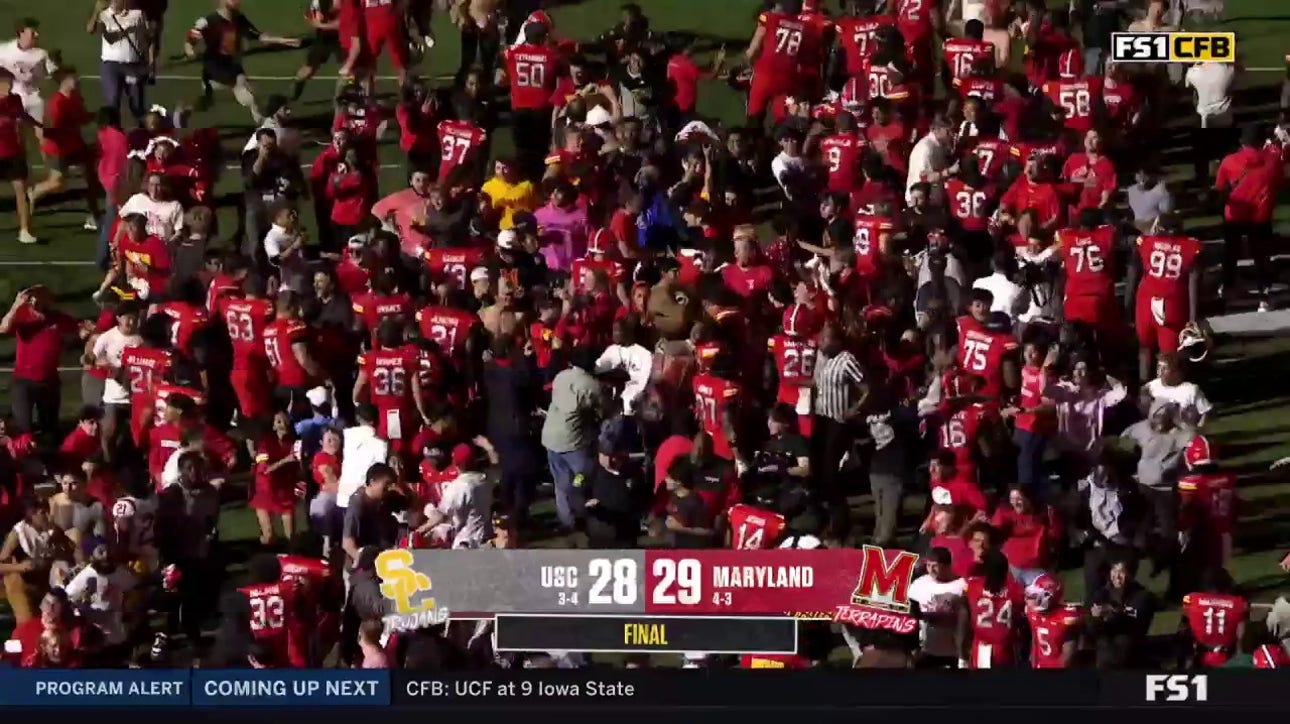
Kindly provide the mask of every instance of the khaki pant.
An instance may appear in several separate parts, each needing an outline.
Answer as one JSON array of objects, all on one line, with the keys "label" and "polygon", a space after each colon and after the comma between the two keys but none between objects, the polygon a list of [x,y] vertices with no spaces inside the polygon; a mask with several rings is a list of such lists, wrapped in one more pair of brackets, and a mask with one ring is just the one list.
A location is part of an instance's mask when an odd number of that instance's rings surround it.
[{"label": "khaki pant", "polygon": [[14,616],[16,625],[21,625],[38,614],[38,602],[43,596],[43,591],[32,585],[19,573],[10,573],[3,576],[4,592]]}]

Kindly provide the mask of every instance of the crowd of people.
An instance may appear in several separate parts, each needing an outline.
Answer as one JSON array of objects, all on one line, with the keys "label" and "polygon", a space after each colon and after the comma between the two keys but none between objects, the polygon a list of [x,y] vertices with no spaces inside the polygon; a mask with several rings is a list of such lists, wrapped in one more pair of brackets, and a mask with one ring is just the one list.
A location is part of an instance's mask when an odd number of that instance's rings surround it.
[{"label": "crowd of people", "polygon": [[[0,53],[0,174],[16,188],[21,242],[35,241],[41,197],[66,188],[65,170],[88,167],[86,228],[100,231],[98,317],[74,319],[46,287],[23,288],[0,323],[18,342],[0,463],[6,536],[0,551],[5,594],[17,626],[5,653],[23,667],[167,665],[412,667],[575,666],[593,663],[581,654],[495,654],[483,623],[462,622],[391,636],[375,558],[387,548],[521,548],[535,540],[589,548],[820,548],[870,544],[916,551],[923,562],[909,594],[922,625],[910,636],[807,621],[797,656],[691,657],[690,666],[814,667],[848,644],[854,666],[998,667],[1286,665],[1285,612],[1274,608],[1264,637],[1244,634],[1251,606],[1226,573],[1238,507],[1237,481],[1206,434],[1204,298],[1235,297],[1243,243],[1253,258],[1265,309],[1272,210],[1282,176],[1285,128],[1249,125],[1209,182],[1215,146],[1231,142],[1231,107],[1202,104],[1196,179],[1224,210],[1223,295],[1204,285],[1205,244],[1189,235],[1151,150],[1181,84],[1230,101],[1231,78],[1205,63],[1180,74],[1109,63],[1109,34],[1129,24],[1129,2],[1074,0],[1071,12],[1034,1],[847,0],[843,8],[785,0],[763,9],[742,59],[724,49],[705,67],[701,41],[655,29],[639,5],[624,5],[620,22],[597,39],[564,38],[547,12],[462,0],[451,11],[463,38],[460,71],[446,87],[432,87],[412,70],[436,45],[423,4],[315,0],[307,15],[315,36],[291,92],[258,97],[240,61],[246,39],[297,47],[298,39],[264,34],[229,0],[193,25],[184,52],[202,60],[202,102],[176,112],[145,104],[166,3],[101,2],[86,29],[102,37],[104,98],[93,141],[75,70],[38,46],[39,22],[25,19]],[[290,103],[333,60],[342,78],[327,146],[305,167]],[[257,122],[253,137],[233,159],[201,118],[226,88]],[[714,78],[747,92],[747,115],[738,125],[701,117],[697,100]],[[228,160],[241,168],[237,229],[216,228],[213,191]],[[82,351],[81,412],[68,433],[58,364],[69,345]],[[240,498],[256,513],[258,542],[221,541],[221,522]],[[407,188],[379,184],[383,133],[397,126]],[[41,136],[50,178],[29,189],[23,146],[28,127]],[[1149,637],[1155,612],[1180,604],[1185,625],[1162,646]],[[378,102],[375,59],[388,55],[399,75],[396,103]],[[1167,3],[1150,0],[1134,29],[1162,29]],[[1083,567],[1083,595],[1063,595],[1058,570]],[[1168,580],[1161,597],[1137,580],[1140,561]]]}]

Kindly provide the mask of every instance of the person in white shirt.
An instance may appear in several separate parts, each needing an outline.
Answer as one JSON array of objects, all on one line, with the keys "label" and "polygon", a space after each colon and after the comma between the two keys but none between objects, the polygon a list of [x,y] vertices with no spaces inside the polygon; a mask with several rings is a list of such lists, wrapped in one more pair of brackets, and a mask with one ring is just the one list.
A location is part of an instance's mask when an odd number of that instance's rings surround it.
[{"label": "person in white shirt", "polygon": [[123,96],[136,122],[141,124],[147,111],[146,92],[149,76],[155,60],[152,56],[151,27],[142,11],[128,6],[127,0],[96,0],[93,12],[86,25],[86,32],[92,35],[101,35],[100,66],[101,87],[105,106],[118,110]]},{"label": "person in white shirt", "polygon": [[74,577],[65,587],[68,598],[79,611],[83,619],[100,630],[108,647],[126,643],[127,633],[123,618],[125,594],[135,587],[136,577],[128,568],[118,565],[112,560],[107,545],[99,544],[91,554],[91,562]]},{"label": "person in white shirt", "polygon": [[279,279],[279,291],[285,289],[300,294],[306,294],[311,290],[312,274],[304,256],[305,234],[299,223],[298,213],[293,207],[281,207],[275,215],[274,222],[264,239],[263,248],[268,261],[277,268]]},{"label": "person in white shirt", "polygon": [[[183,232],[184,214],[180,202],[168,199],[163,175],[156,172],[149,174],[145,182],[145,190],[134,195],[121,206],[118,216],[124,219],[132,214],[141,214],[145,216],[147,233],[169,243],[178,239]],[[125,225],[120,225],[116,243],[125,232]]]},{"label": "person in white shirt", "polygon": [[359,425],[344,429],[341,471],[337,487],[336,506],[342,510],[347,509],[351,498],[365,483],[368,470],[374,464],[385,464],[389,457],[389,444],[379,437],[375,425],[378,413],[372,405],[365,403],[356,408],[356,415]]},{"label": "person in white shirt", "polygon": [[597,359],[594,372],[599,375],[612,370],[621,370],[627,373],[628,378],[620,396],[626,416],[633,415],[637,401],[643,393],[649,381],[653,363],[653,354],[635,341],[633,327],[625,320],[620,320],[612,326],[612,343]]},{"label": "person in white shirt", "polygon": [[[0,45],[0,66],[10,71],[14,77],[12,92],[20,97],[30,117],[37,122],[44,122],[44,101],[40,94],[40,84],[57,69],[57,64],[45,49],[38,47],[39,31],[39,21],[33,18],[24,18],[17,24],[17,37]],[[34,128],[37,139],[43,139],[43,130],[38,126]]]},{"label": "person in white shirt", "polygon": [[990,312],[1002,312],[1015,322],[1019,316],[1030,307],[1030,298],[1026,288],[1013,281],[1016,271],[1015,259],[1010,252],[996,252],[992,260],[992,274],[978,279],[973,284],[973,288],[989,291],[993,296]]},{"label": "person in white shirt", "polygon": [[473,446],[459,443],[451,452],[452,463],[462,471],[457,478],[444,487],[438,505],[428,504],[423,512],[427,519],[418,529],[418,533],[451,542],[452,548],[479,548],[493,536],[491,511],[497,479],[496,467],[500,462],[496,451],[486,438],[477,435],[473,443],[488,456],[488,472]]},{"label": "person in white shirt", "polygon": [[1157,364],[1158,377],[1147,383],[1142,390],[1142,408],[1148,411],[1157,400],[1175,405],[1179,412],[1179,419],[1196,428],[1202,427],[1213,406],[1199,386],[1185,379],[1179,358],[1174,354],[1162,354]]},{"label": "person in white shirt", "polygon": [[142,309],[136,304],[125,302],[115,311],[117,324],[97,337],[85,361],[96,368],[107,372],[100,400],[105,412],[103,440],[115,440],[116,431],[128,423],[130,411],[130,393],[118,378],[123,352],[129,346],[140,344],[142,339],[139,333],[139,322]]},{"label": "person in white shirt", "polygon": [[1185,76],[1185,84],[1193,90],[1198,124],[1193,130],[1193,163],[1199,184],[1207,184],[1210,177],[1209,168],[1211,161],[1225,151],[1233,141],[1231,130],[1234,124],[1232,93],[1236,84],[1239,66],[1235,63],[1204,62],[1195,65],[1188,69]]},{"label": "person in white shirt", "polygon": [[790,200],[794,198],[796,189],[805,181],[806,160],[801,153],[803,142],[802,134],[795,130],[788,127],[779,132],[778,140],[781,151],[771,162],[772,175],[785,194]]},{"label": "person in white shirt", "polygon": [[952,559],[949,549],[936,547],[930,550],[925,558],[926,574],[917,578],[911,583],[908,591],[910,600],[918,603],[921,616],[919,637],[924,655],[943,661],[948,667],[959,656],[955,642],[959,604],[966,590],[966,580],[956,575],[952,569]]},{"label": "person in white shirt", "polygon": [[951,166],[950,158],[953,138],[953,126],[945,116],[938,114],[932,119],[930,132],[915,144],[909,159],[906,189],[906,202],[912,206],[911,198],[914,186],[921,181],[929,183],[932,188],[932,196],[928,201],[934,205],[940,203],[940,198],[943,194],[942,181],[957,170]]}]

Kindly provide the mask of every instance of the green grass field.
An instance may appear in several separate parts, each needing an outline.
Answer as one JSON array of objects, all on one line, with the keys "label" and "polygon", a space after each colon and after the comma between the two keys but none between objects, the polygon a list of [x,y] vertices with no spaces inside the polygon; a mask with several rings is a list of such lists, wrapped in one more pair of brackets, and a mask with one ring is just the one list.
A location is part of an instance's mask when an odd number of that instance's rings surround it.
[{"label": "green grass field", "polygon": [[[1285,580],[1276,565],[1290,536],[1290,482],[1268,477],[1267,463],[1290,453],[1290,377],[1283,372],[1290,357],[1290,338],[1228,340],[1219,350],[1220,361],[1206,385],[1220,408],[1209,429],[1222,445],[1223,456],[1243,472],[1243,512],[1232,569],[1237,579],[1266,598]],[[17,245],[11,201],[0,191],[0,299],[6,303],[20,289],[39,283],[52,288],[67,311],[87,316],[94,309],[89,297],[101,278],[93,264],[94,234],[80,230],[84,209],[78,201],[68,200],[40,206],[34,229],[43,244],[29,247]],[[1249,68],[1242,117],[1267,117],[1273,108],[1289,45],[1290,9],[1283,0],[1228,0],[1228,15],[1219,27],[1238,33],[1238,50]],[[75,65],[84,76],[83,91],[90,109],[101,99],[97,77],[99,40],[83,32],[93,4],[88,0],[58,6],[37,0],[8,0],[0,5],[0,30],[24,15],[40,18],[42,47],[61,50],[64,61]],[[745,44],[753,25],[756,0],[650,0],[642,3],[655,29],[696,33],[713,49],[727,43],[734,55]],[[591,38],[610,26],[618,17],[620,0],[588,0],[551,9],[558,37]],[[304,59],[304,50],[272,50],[250,52],[245,63],[259,97],[290,91],[290,80]],[[161,64],[157,85],[149,89],[149,102],[173,107],[176,102],[193,100],[200,94],[196,64],[168,59]],[[244,11],[265,32],[284,35],[305,34],[301,16],[304,3],[293,0],[245,0]],[[194,125],[220,127],[230,150],[239,150],[253,128],[247,112],[223,95],[212,110],[194,117]],[[186,30],[197,17],[213,10],[212,0],[170,0],[162,57],[179,54]],[[416,71],[423,77],[438,78],[457,69],[458,37],[444,15],[435,24],[439,44]],[[709,82],[700,93],[700,112],[734,125],[742,118],[742,98],[721,82]],[[329,118],[334,78],[319,77],[294,108],[297,117],[313,121]],[[254,518],[241,506],[230,506],[221,530],[225,541],[244,541],[255,538]],[[406,174],[398,149],[388,141],[382,148],[382,191],[399,189]],[[75,351],[67,351],[63,410],[70,412],[80,404]],[[0,340],[0,365],[12,364],[12,340]],[[500,154],[509,151],[510,135],[502,129],[493,150]],[[227,173],[219,192],[236,191],[237,174]],[[233,229],[231,208],[220,209],[222,228]],[[1172,629],[1177,620],[1166,615],[1157,623],[1160,630]],[[0,400],[8,391],[8,373],[0,374]],[[386,77],[379,85],[382,93],[392,94],[394,82]],[[1283,207],[1279,226],[1290,227],[1290,213]],[[1177,178],[1191,174],[1175,167]],[[1068,582],[1078,587],[1078,575]]]}]

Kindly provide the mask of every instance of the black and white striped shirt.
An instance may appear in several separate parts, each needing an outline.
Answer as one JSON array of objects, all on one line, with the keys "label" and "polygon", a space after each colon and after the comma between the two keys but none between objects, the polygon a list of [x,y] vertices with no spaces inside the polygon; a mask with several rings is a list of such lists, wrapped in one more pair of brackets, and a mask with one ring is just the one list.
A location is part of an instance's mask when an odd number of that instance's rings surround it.
[{"label": "black and white striped shirt", "polygon": [[856,388],[864,379],[862,368],[853,354],[847,350],[828,358],[821,351],[817,358],[814,379],[814,413],[840,422],[844,421],[847,410],[857,402]]}]

